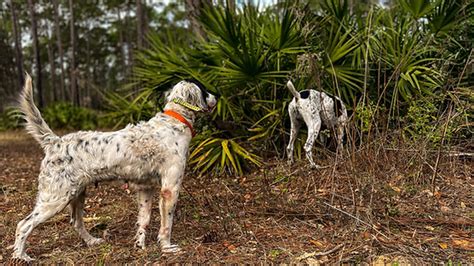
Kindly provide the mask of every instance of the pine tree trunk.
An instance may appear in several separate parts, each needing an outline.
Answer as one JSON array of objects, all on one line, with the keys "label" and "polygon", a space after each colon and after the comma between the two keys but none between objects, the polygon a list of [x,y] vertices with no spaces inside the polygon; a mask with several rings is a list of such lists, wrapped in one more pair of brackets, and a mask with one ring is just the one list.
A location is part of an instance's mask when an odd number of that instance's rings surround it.
[{"label": "pine tree trunk", "polygon": [[83,102],[84,106],[89,107],[91,107],[91,92],[90,87],[92,83],[90,80],[91,75],[90,74],[90,70],[91,62],[90,57],[91,59],[90,52],[90,38],[86,38],[86,65],[85,74],[84,91]]},{"label": "pine tree trunk", "polygon": [[44,102],[42,84],[42,74],[41,76],[42,68],[40,58],[39,45],[37,33],[37,25],[35,15],[35,9],[34,5],[33,0],[28,0],[28,4],[30,13],[31,23],[31,27],[33,39],[33,46],[35,58],[36,68],[36,87],[38,91],[38,105],[40,108],[44,107]]},{"label": "pine tree trunk", "polygon": [[125,75],[126,75],[127,63],[126,51],[125,50],[126,48],[124,43],[124,39],[123,26],[122,19],[120,13],[120,8],[117,8],[117,19],[119,31],[119,45],[120,53],[122,61],[122,70],[124,74]]},{"label": "pine tree trunk", "polygon": [[50,93],[50,97],[52,96],[52,101],[54,102],[58,101],[58,95],[56,85],[56,67],[55,63],[54,56],[53,44],[49,43],[48,44],[48,56],[50,68],[51,76],[51,87],[52,95]]},{"label": "pine tree trunk", "polygon": [[65,78],[64,63],[63,61],[64,55],[61,38],[61,34],[59,21],[58,0],[53,0],[54,10],[54,20],[56,36],[57,46],[58,51],[59,55],[59,61],[61,73],[60,74],[60,89],[59,93],[61,101],[62,100],[67,100],[69,99],[68,94],[65,88]]},{"label": "pine tree trunk", "polygon": [[69,0],[70,16],[71,16],[70,21],[70,43],[72,51],[71,52],[71,56],[70,61],[71,59],[70,74],[70,87],[71,95],[74,105],[79,106],[80,104],[78,86],[77,88],[76,73],[76,61],[75,57],[76,53],[76,40],[74,16],[73,1],[74,0]]},{"label": "pine tree trunk", "polygon": [[23,85],[24,76],[23,57],[21,43],[21,29],[18,24],[18,20],[14,3],[14,1],[12,0],[10,1],[11,15],[11,16],[13,28],[13,32],[15,44],[15,56],[16,64],[18,75],[18,88],[20,91]]},{"label": "pine tree trunk", "polygon": [[212,1],[210,0],[186,0],[185,3],[185,8],[189,18],[190,18],[191,28],[192,32],[197,32],[201,37],[206,38],[205,33],[201,26],[200,25],[197,18],[199,17],[202,8],[207,5],[212,5]]},{"label": "pine tree trunk", "polygon": [[144,37],[143,28],[144,30],[143,24],[144,26],[143,16],[143,12],[141,0],[136,0],[136,6],[137,26],[137,48],[139,49],[143,48]]},{"label": "pine tree trunk", "polygon": [[[129,78],[131,77],[133,72],[134,58],[134,48],[131,41],[133,38],[131,35],[130,31],[127,31],[127,33],[125,36],[125,40],[127,48],[127,54],[128,64],[127,75]],[[127,4],[127,14],[125,18],[125,25],[129,25],[127,24],[130,23],[129,17],[130,19],[130,5]]]},{"label": "pine tree trunk", "polygon": [[226,3],[228,7],[229,5],[229,9],[233,12],[235,11],[235,0],[226,0]]}]

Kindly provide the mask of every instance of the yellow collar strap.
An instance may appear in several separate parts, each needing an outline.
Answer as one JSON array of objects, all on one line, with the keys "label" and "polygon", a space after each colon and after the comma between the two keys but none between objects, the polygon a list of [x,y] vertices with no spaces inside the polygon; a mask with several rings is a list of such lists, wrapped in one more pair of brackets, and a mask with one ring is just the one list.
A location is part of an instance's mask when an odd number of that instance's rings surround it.
[{"label": "yellow collar strap", "polygon": [[202,108],[201,108],[197,106],[193,106],[195,105],[190,104],[179,98],[174,98],[172,101],[177,104],[181,105],[189,109],[197,112],[202,111]]}]

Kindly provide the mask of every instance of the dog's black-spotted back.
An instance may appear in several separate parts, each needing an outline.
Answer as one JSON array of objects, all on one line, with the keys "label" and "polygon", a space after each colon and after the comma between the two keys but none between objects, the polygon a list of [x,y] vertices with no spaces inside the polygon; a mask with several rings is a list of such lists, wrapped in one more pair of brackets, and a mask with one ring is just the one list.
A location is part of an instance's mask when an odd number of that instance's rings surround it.
[{"label": "dog's black-spotted back", "polygon": [[197,80],[193,78],[189,79],[184,80],[191,83],[192,83],[198,86],[201,91],[202,97],[205,101],[209,95],[208,91],[206,90],[204,85],[200,82]]},{"label": "dog's black-spotted back", "polygon": [[310,93],[310,91],[308,90],[302,90],[304,91],[300,91],[300,97],[303,99],[305,99],[309,97]]}]

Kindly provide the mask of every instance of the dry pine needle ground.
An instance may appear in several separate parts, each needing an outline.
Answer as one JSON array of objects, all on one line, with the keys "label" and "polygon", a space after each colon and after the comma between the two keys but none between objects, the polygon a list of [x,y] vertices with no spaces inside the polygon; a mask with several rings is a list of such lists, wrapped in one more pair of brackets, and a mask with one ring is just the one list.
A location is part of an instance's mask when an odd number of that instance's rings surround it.
[{"label": "dry pine needle ground", "polygon": [[[86,247],[69,223],[68,211],[64,211],[33,231],[28,242],[28,253],[42,263],[75,263],[216,262],[239,263],[268,262],[305,263],[370,262],[377,264],[387,262],[410,263],[474,263],[474,245],[473,232],[474,218],[473,167],[472,158],[442,156],[433,193],[431,180],[435,156],[385,149],[381,146],[374,145],[370,148],[364,149],[338,159],[338,164],[334,165],[334,154],[320,151],[315,154],[317,162],[331,167],[318,170],[308,169],[305,159],[290,168],[282,161],[275,160],[267,162],[266,166],[242,177],[209,176],[197,177],[187,174],[179,201],[172,238],[185,250],[182,254],[162,257],[156,241],[159,227],[159,209],[155,203],[145,251],[134,249],[133,240],[137,210],[134,193],[122,189],[119,184],[105,183],[89,188],[86,203],[86,226],[94,235],[106,237],[108,243],[95,247]],[[5,248],[13,243],[16,224],[32,209],[36,193],[36,180],[42,152],[33,140],[20,132],[0,133],[0,264],[8,262],[12,253]]]}]

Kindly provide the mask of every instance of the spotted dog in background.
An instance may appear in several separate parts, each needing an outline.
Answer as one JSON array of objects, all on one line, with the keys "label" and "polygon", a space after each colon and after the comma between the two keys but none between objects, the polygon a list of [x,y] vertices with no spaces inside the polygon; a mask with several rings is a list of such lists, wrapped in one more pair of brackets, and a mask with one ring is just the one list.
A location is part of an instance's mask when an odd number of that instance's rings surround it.
[{"label": "spotted dog in background", "polygon": [[290,103],[288,108],[291,124],[290,140],[287,148],[288,162],[293,164],[293,155],[294,143],[301,125],[301,120],[306,123],[308,130],[308,136],[304,148],[307,158],[313,168],[320,167],[314,163],[312,156],[312,149],[315,139],[318,135],[323,122],[337,138],[338,149],[342,149],[342,142],[345,126],[348,120],[347,111],[341,99],[335,96],[331,96],[325,93],[314,90],[305,90],[298,93],[290,80],[286,85],[294,97]]},{"label": "spotted dog in background", "polygon": [[180,250],[178,246],[171,244],[170,239],[174,213],[185,169],[190,140],[194,134],[192,125],[199,111],[210,111],[216,106],[216,97],[206,91],[199,82],[181,81],[166,93],[165,112],[156,114],[151,120],[134,125],[129,125],[122,130],[111,132],[80,131],[60,137],[54,133],[46,123],[34,103],[31,77],[27,75],[21,99],[21,109],[24,114],[27,130],[43,148],[45,156],[42,162],[38,179],[38,193],[35,206],[32,212],[17,225],[15,242],[13,246],[13,257],[28,261],[32,260],[25,252],[25,241],[35,227],[44,222],[68,206],[71,208],[72,225],[84,241],[89,245],[103,243],[103,239],[93,237],[84,227],[83,214],[86,186],[92,183],[111,180],[121,180],[137,186],[139,208],[135,246],[145,249],[145,233],[150,220],[152,199],[155,186],[161,182],[161,189],[159,205],[161,218],[161,225],[159,233],[159,241],[163,252],[176,252]]}]

